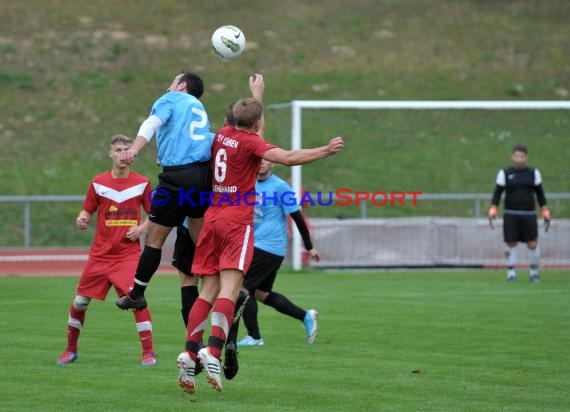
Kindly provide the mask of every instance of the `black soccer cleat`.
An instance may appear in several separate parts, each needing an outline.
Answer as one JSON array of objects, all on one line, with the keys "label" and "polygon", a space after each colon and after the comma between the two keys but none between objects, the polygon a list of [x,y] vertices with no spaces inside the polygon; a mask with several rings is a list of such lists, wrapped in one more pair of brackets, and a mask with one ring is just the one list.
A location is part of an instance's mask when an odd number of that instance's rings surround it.
[{"label": "black soccer cleat", "polygon": [[195,377],[203,371],[203,367],[201,363],[202,362],[196,362],[194,372]]},{"label": "black soccer cleat", "polygon": [[134,301],[128,294],[116,300],[116,306],[121,309],[125,310],[132,309],[139,311],[143,310],[147,307],[147,303],[145,297],[141,296]]},{"label": "black soccer cleat", "polygon": [[223,372],[226,379],[229,380],[233,379],[237,374],[239,369],[238,360],[238,355],[237,348],[235,342],[228,342],[226,346],[224,358]]},{"label": "black soccer cleat", "polygon": [[[201,362],[196,362],[194,374],[195,374],[196,377],[199,374],[203,371],[203,366]],[[206,347],[203,342],[200,342],[199,347],[201,349]]]}]

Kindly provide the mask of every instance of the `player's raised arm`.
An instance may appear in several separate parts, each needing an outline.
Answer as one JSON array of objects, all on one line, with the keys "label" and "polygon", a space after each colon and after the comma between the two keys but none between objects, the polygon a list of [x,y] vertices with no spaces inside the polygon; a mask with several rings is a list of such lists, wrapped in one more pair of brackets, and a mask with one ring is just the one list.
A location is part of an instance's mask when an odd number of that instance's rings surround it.
[{"label": "player's raised arm", "polygon": [[263,158],[272,162],[290,166],[306,164],[326,157],[334,155],[343,149],[344,142],[342,137],[335,137],[330,140],[328,145],[310,149],[300,149],[288,151],[280,148],[274,148],[267,150],[263,156]]},{"label": "player's raised arm", "polygon": [[[265,88],[263,76],[260,74],[256,74],[249,78],[249,85],[252,96],[254,98],[260,103],[263,103],[264,86]],[[265,121],[264,114],[262,113],[260,124],[257,134],[263,138],[264,137]]]},{"label": "player's raised arm", "polygon": [[259,103],[263,103],[264,83],[264,79],[262,75],[257,73],[249,78],[249,86],[252,93],[252,97],[256,99]]}]

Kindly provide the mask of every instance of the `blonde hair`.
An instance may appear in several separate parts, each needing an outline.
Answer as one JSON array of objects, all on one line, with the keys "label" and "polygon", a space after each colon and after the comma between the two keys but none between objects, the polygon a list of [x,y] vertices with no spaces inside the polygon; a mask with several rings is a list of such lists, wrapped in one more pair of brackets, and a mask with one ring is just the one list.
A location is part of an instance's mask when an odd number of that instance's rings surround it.
[{"label": "blonde hair", "polygon": [[256,99],[252,98],[246,98],[237,101],[233,107],[233,113],[235,120],[235,125],[239,127],[250,128],[254,125],[256,121],[260,120],[262,116],[262,106]]},{"label": "blonde hair", "polygon": [[113,146],[114,144],[121,143],[129,145],[132,144],[132,139],[124,135],[119,134],[114,136],[110,139],[110,145]]}]

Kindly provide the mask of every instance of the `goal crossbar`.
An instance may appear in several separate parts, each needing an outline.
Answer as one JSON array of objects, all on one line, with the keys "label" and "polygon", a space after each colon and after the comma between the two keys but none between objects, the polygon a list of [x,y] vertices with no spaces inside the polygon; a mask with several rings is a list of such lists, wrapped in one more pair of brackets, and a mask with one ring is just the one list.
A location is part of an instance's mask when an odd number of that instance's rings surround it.
[{"label": "goal crossbar", "polygon": [[561,110],[570,109],[570,101],[512,101],[498,100],[446,101],[379,101],[357,100],[344,101],[340,100],[295,100],[289,103],[275,104],[267,107],[274,108],[289,107],[303,109],[359,109],[363,110],[370,109],[376,109],[399,110],[403,109],[432,110],[545,110]]}]

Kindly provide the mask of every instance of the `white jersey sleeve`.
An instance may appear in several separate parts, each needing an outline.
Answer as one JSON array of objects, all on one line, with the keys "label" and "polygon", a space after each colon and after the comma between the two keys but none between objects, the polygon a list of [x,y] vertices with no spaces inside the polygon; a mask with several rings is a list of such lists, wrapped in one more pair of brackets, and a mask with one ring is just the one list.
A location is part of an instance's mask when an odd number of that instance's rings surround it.
[{"label": "white jersey sleeve", "polygon": [[162,122],[158,116],[153,114],[146,119],[141,125],[137,135],[142,136],[148,141],[150,141],[158,129],[162,124]]},{"label": "white jersey sleeve", "polygon": [[535,169],[534,172],[534,185],[537,186],[541,184],[542,184],[542,178],[539,170],[537,169]]},{"label": "white jersey sleeve", "polygon": [[506,179],[505,175],[504,170],[501,169],[498,173],[496,179],[496,184],[500,186],[505,187],[506,185]]}]

